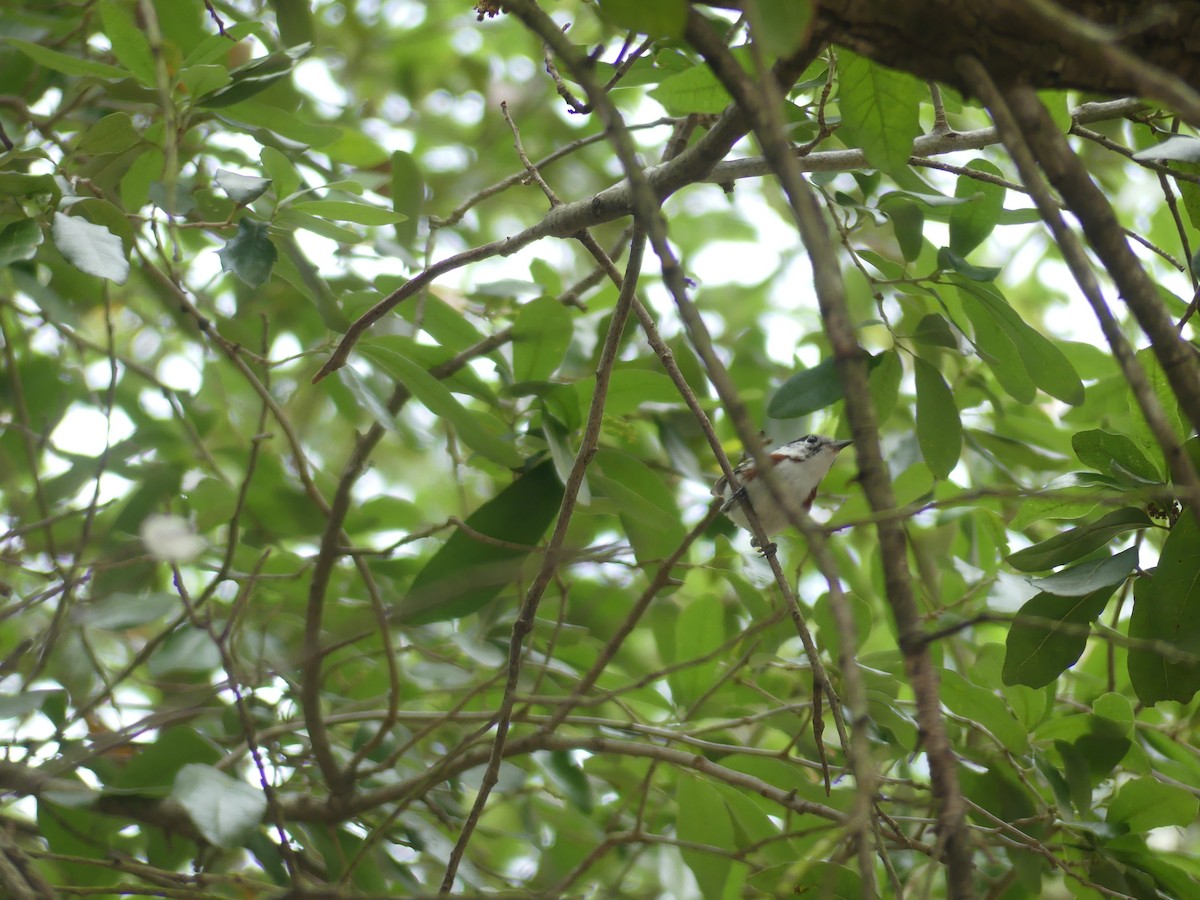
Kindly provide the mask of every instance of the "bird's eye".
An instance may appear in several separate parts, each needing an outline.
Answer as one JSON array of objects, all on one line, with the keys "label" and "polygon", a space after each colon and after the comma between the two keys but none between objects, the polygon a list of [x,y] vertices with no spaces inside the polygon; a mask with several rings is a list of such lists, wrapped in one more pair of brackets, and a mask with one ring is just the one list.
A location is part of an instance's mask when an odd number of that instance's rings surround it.
[{"label": "bird's eye", "polygon": [[813,445],[818,444],[819,440],[818,436],[814,435],[810,435],[805,438],[805,440],[809,445]]}]

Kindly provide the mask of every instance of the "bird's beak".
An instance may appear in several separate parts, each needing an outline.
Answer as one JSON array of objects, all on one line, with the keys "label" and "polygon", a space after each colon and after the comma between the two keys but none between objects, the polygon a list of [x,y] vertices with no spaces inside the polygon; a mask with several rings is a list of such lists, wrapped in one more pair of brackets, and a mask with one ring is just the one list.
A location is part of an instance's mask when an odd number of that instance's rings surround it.
[{"label": "bird's beak", "polygon": [[832,441],[830,445],[834,448],[835,452],[839,452],[846,447],[852,444],[853,440],[842,440],[840,441]]}]

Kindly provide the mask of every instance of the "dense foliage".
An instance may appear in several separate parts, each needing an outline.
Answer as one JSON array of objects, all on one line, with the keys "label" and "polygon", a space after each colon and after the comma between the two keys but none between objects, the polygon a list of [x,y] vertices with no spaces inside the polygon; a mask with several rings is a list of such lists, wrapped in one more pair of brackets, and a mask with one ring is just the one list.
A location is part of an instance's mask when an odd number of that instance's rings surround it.
[{"label": "dense foliage", "polygon": [[[461,0],[24,0],[0,8],[0,685],[4,734],[0,891],[4,896],[351,897],[473,892],[612,897],[871,896],[1198,897],[1200,614],[1200,502],[1194,253],[1200,222],[1200,142],[1192,88],[1143,60],[1113,57],[1155,102],[1022,87],[963,57],[956,85],[928,83],[817,39],[813,3],[521,0],[472,8]],[[708,487],[747,449],[761,458],[760,428],[776,443],[812,432],[852,439],[813,506],[763,559],[709,501]]]}]

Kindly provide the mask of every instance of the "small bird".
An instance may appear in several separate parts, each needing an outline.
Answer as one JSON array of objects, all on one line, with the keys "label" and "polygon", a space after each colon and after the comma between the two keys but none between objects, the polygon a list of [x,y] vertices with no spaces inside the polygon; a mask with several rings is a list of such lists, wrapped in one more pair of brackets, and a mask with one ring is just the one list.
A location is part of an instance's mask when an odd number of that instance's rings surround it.
[{"label": "small bird", "polygon": [[[774,462],[774,471],[779,487],[796,498],[799,506],[807,512],[814,501],[819,483],[828,472],[840,451],[853,442],[849,440],[837,440],[819,435],[808,435],[770,450],[768,455]],[[713,486],[711,494],[724,500],[721,511],[740,527],[751,530],[739,497],[744,493],[758,517],[764,531],[768,536],[781,531],[790,523],[786,510],[774,500],[753,459],[748,457],[736,466],[734,471],[741,488],[737,491],[732,490],[724,475]],[[767,554],[775,545],[769,545],[761,550]],[[752,545],[758,547],[758,541],[754,538]]]}]

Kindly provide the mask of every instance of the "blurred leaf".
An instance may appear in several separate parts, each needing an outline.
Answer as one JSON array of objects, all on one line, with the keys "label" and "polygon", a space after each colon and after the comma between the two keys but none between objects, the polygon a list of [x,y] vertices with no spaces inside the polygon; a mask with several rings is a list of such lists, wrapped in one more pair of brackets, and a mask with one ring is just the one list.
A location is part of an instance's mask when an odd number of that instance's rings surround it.
[{"label": "blurred leaf", "polygon": [[940,669],[939,676],[942,700],[951,711],[985,728],[1011,753],[1021,756],[1030,750],[1026,731],[995,692],[972,682],[954,670]]},{"label": "blurred leaf", "polygon": [[226,108],[243,102],[290,75],[297,61],[311,49],[311,45],[303,44],[271,53],[234,71],[229,85],[197,99],[195,105],[207,108]]},{"label": "blurred leaf", "polygon": [[696,65],[679,73],[665,77],[657,87],[649,91],[649,96],[662,105],[669,115],[680,116],[695,114],[718,115],[731,101],[731,97],[707,66]]},{"label": "blurred leaf", "polygon": [[571,341],[573,330],[573,318],[569,310],[552,298],[542,296],[523,305],[513,324],[513,376],[517,382],[546,380],[553,374],[560,364]]},{"label": "blurred leaf", "polygon": [[1080,462],[1106,474],[1114,474],[1114,464],[1148,482],[1159,483],[1161,475],[1128,436],[1121,434],[1113,434],[1097,428],[1072,435],[1072,446]]},{"label": "blurred leaf", "polygon": [[295,202],[290,205],[291,210],[323,218],[341,221],[347,221],[365,225],[382,225],[395,224],[404,220],[403,214],[390,210],[363,203],[335,200],[313,200]]},{"label": "blurred leaf", "polygon": [[[772,396],[768,406],[768,416],[778,419],[796,418],[831,406],[842,398],[842,388],[833,359],[827,359],[810,368],[800,371],[788,378]],[[883,354],[868,357],[868,369],[872,370],[883,361]]]},{"label": "blurred leaf", "polygon": [[469,410],[456,399],[449,389],[418,364],[393,348],[364,342],[361,352],[404,384],[415,397],[432,412],[450,422],[467,445],[495,462],[513,469],[521,466],[522,458],[513,445],[494,432],[487,418]]},{"label": "blurred leaf", "polygon": [[241,846],[259,825],[267,808],[267,801],[261,790],[207,765],[193,763],[185,766],[178,772],[170,795],[173,800],[180,804],[205,839],[219,847],[231,849]]},{"label": "blurred leaf", "polygon": [[103,80],[120,80],[132,77],[132,73],[123,68],[78,57],[8,36],[7,43],[15,47],[42,66],[67,75],[79,77],[94,77]]},{"label": "blurred leaf", "polygon": [[931,471],[939,478],[947,479],[957,464],[961,451],[962,427],[953,394],[939,371],[923,359],[917,357],[913,360],[917,394],[917,435],[922,454]]},{"label": "blurred leaf", "polygon": [[213,178],[231,200],[240,205],[248,204],[262,195],[271,187],[271,180],[259,177],[242,175],[219,168]]},{"label": "blurred leaf", "polygon": [[1200,530],[1191,511],[1185,511],[1169,534],[1160,554],[1158,564],[1149,577],[1138,578],[1134,586],[1134,606],[1129,625],[1129,637],[1136,640],[1162,643],[1165,649],[1131,647],[1128,652],[1129,676],[1140,701],[1150,706],[1161,700],[1174,700],[1187,704],[1200,688]]},{"label": "blurred leaf", "polygon": [[596,455],[596,466],[588,473],[593,490],[603,493],[616,503],[616,509],[639,563],[646,565],[670,555],[682,542],[687,531],[674,496],[659,474],[634,456],[613,450],[601,449]]},{"label": "blurred leaf", "polygon": [[41,230],[34,219],[24,218],[12,222],[0,229],[0,267],[34,258],[44,239]]},{"label": "blurred leaf", "polygon": [[87,154],[112,154],[124,152],[135,145],[142,139],[140,134],[135,130],[132,119],[127,112],[115,112],[103,117],[90,129],[81,135],[78,146],[79,152]]},{"label": "blurred leaf", "polygon": [[165,796],[170,793],[181,769],[189,764],[214,765],[221,759],[222,753],[214,743],[189,726],[177,726],[165,729],[157,735],[153,743],[138,745],[139,751],[117,774],[108,787],[115,789],[136,792],[140,795]]},{"label": "blurred leaf", "polygon": [[678,38],[682,35],[687,16],[688,6],[686,0],[657,0],[653,3],[646,3],[639,0],[600,0],[600,8],[603,15],[620,27],[653,37]]},{"label": "blurred leaf", "polygon": [[1027,572],[1040,571],[1078,559],[1109,543],[1114,538],[1129,531],[1152,527],[1153,523],[1141,509],[1124,508],[1113,511],[1095,522],[1070,529],[1044,541],[1010,555],[1006,560],[1016,569]]},{"label": "blurred leaf", "polygon": [[964,308],[976,329],[976,341],[980,340],[980,331],[986,329],[990,323],[1002,330],[1016,350],[1028,376],[1036,386],[1050,395],[1072,405],[1078,405],[1084,401],[1084,386],[1063,352],[1041,334],[1026,324],[1003,298],[989,289],[959,283],[964,289],[959,292]]},{"label": "blurred leaf", "polygon": [[268,236],[269,228],[267,224],[244,217],[239,221],[236,235],[217,251],[224,272],[232,272],[252,287],[259,287],[267,282],[279,254]]},{"label": "blurred leaf", "polygon": [[[418,625],[466,616],[490,602],[515,578],[529,551],[484,542],[461,530],[456,530],[420,571],[397,608],[397,615],[405,624]],[[546,461],[518,478],[464,520],[473,531],[509,544],[533,546],[539,542],[558,511],[563,491],[551,463]]]},{"label": "blurred leaf", "polygon": [[[1006,187],[960,174],[956,183],[955,197],[970,199],[969,203],[951,209],[949,222],[950,234],[949,249],[960,258],[964,258],[989,236],[998,223],[1007,191]],[[1003,174],[999,168],[985,159],[976,159],[969,162],[965,168],[1000,178]]]},{"label": "blurred leaf", "polygon": [[813,18],[813,10],[811,0],[795,0],[785,3],[768,1],[756,3],[758,20],[762,28],[753,32],[754,39],[760,42],[768,56],[788,57],[805,45],[811,37]]},{"label": "blurred leaf", "polygon": [[145,86],[155,88],[157,80],[154,54],[147,39],[143,28],[139,26],[129,5],[118,0],[103,0],[99,5],[100,17],[107,37],[118,60]]},{"label": "blurred leaf", "polygon": [[396,213],[404,217],[395,223],[396,236],[401,245],[409,247],[413,244],[417,236],[418,220],[423,208],[425,186],[418,163],[412,154],[398,150],[391,154],[391,188],[392,206]]},{"label": "blurred leaf", "polygon": [[[703,780],[688,774],[680,774],[676,793],[677,815],[675,823],[675,832],[681,840],[691,844],[728,849],[735,847],[733,824],[728,810],[719,793]],[[691,848],[685,844],[680,851],[684,860],[694,875],[705,900],[723,900],[728,896],[737,896],[727,892],[733,863],[727,857]]]},{"label": "blurred leaf", "polygon": [[56,212],[53,219],[52,237],[56,246],[69,261],[83,272],[123,285],[129,275],[129,263],[121,240],[105,227],[94,225],[78,217],[67,216]]},{"label": "blurred leaf", "polygon": [[1144,777],[1131,780],[1122,785],[1116,796],[1109,805],[1107,821],[1126,823],[1132,831],[1143,832],[1160,827],[1175,826],[1186,828],[1195,822],[1200,811],[1200,800],[1189,791],[1179,786],[1161,783],[1153,778]]},{"label": "blurred leaf", "polygon": [[938,253],[938,266],[942,269],[952,271],[974,282],[986,283],[994,281],[1003,269],[999,267],[991,267],[977,266],[968,262],[950,248],[939,248]]}]

